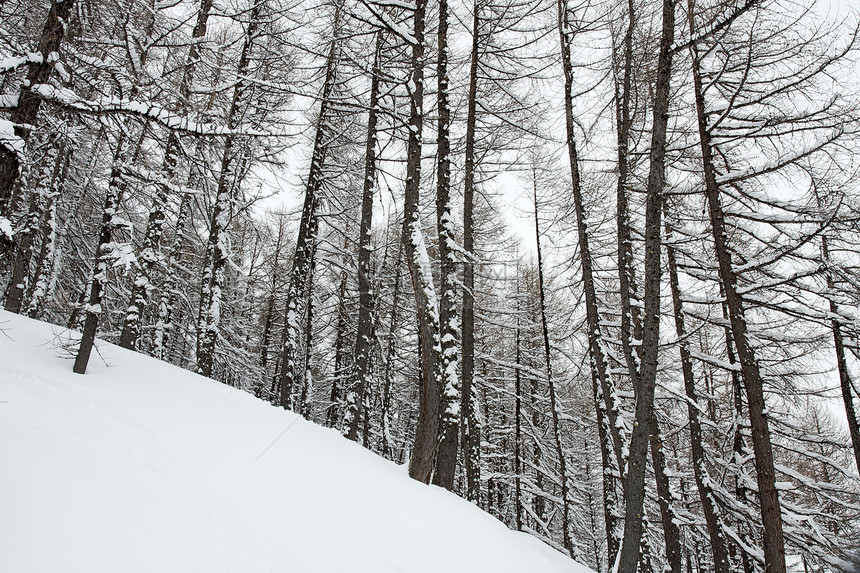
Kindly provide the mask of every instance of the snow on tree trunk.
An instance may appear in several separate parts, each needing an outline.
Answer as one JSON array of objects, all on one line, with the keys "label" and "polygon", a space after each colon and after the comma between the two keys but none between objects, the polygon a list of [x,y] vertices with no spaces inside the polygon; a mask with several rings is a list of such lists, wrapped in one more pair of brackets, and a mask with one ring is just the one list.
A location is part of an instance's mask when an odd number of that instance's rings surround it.
[{"label": "snow on tree trunk", "polygon": [[718,501],[711,486],[712,481],[709,475],[705,454],[701,423],[699,413],[701,408],[696,388],[679,282],[675,250],[673,243],[674,234],[668,218],[669,208],[664,204],[666,236],[666,247],[668,263],[669,279],[673,304],[675,331],[678,339],[682,373],[687,400],[691,453],[694,476],[711,545],[715,573],[729,573],[730,567],[723,521],[719,513]]},{"label": "snow on tree trunk", "polygon": [[[480,53],[480,2],[474,1],[473,6],[472,41],[470,64],[466,128],[465,153],[463,225],[463,244],[464,254],[462,299],[462,377],[461,400],[462,447],[466,478],[466,498],[472,501],[478,501],[480,497],[480,432],[472,406],[472,391],[475,363],[475,346],[474,275],[475,271],[474,208],[475,175],[476,165],[475,140],[476,136],[478,69]],[[516,500],[518,524],[520,519],[519,501]]]},{"label": "snow on tree trunk", "polygon": [[126,187],[122,172],[125,167],[124,131],[120,131],[102,212],[102,217],[96,254],[95,266],[87,303],[83,308],[85,315],[85,321],[79,348],[73,368],[74,373],[85,374],[92,350],[104,299],[108,269],[115,256],[115,246],[112,235],[117,223],[117,211]]},{"label": "snow on tree trunk", "polygon": [[407,157],[402,236],[408,268],[411,276],[417,311],[420,364],[419,410],[412,453],[409,466],[409,476],[429,484],[433,470],[438,440],[440,388],[439,365],[440,361],[438,308],[430,263],[424,241],[418,209],[420,187],[424,92],[425,13],[427,0],[417,0],[413,12],[413,27],[411,51],[411,76],[407,86],[410,98],[410,113],[408,125]]},{"label": "snow on tree trunk", "polygon": [[371,86],[366,139],[364,173],[358,248],[358,266],[359,312],[353,366],[350,378],[352,389],[348,394],[342,432],[351,440],[357,440],[359,422],[362,416],[368,416],[368,412],[362,412],[366,389],[370,381],[370,358],[371,342],[375,336],[374,327],[374,308],[375,304],[370,266],[371,252],[371,238],[376,170],[376,149],[378,138],[377,130],[381,67],[381,54],[384,40],[382,30],[377,30],[376,34],[373,64],[371,72]]},{"label": "snow on tree trunk", "polygon": [[750,420],[761,514],[764,533],[764,560],[766,573],[786,573],[785,549],[782,521],[767,411],[758,359],[748,338],[747,325],[742,299],[737,289],[737,277],[732,263],[721,200],[712,153],[712,147],[708,127],[702,80],[700,74],[697,52],[694,45],[693,50],[693,74],[700,147],[705,181],[705,192],[720,280],[725,294],[731,333],[743,374]]},{"label": "snow on tree trunk", "polygon": [[[299,304],[309,279],[315,256],[318,227],[318,213],[324,166],[327,159],[331,134],[330,118],[340,55],[340,38],[336,36],[331,41],[326,62],[324,83],[320,97],[320,111],[318,116],[315,137],[296,247],[287,289],[284,341],[281,357],[281,365],[278,378],[280,406],[286,409],[292,409],[292,393],[296,382],[301,375],[296,359],[301,329],[300,325]],[[342,7],[339,2],[335,7],[334,19],[332,29],[338,34]]]},{"label": "snow on tree trunk", "polygon": [[[28,68],[25,82],[21,89],[17,104],[10,113],[9,120],[13,127],[17,141],[26,142],[29,137],[31,127],[36,124],[42,98],[30,89],[33,85],[45,83],[50,76],[64,37],[66,28],[75,0],[57,0],[52,2],[37,47],[38,57],[33,58]],[[19,176],[22,149],[15,149],[9,144],[0,143],[0,218],[7,217],[14,186]]]},{"label": "snow on tree trunk", "polygon": [[55,158],[54,166],[47,189],[36,190],[32,195],[28,212],[25,217],[23,226],[19,228],[15,234],[17,246],[12,275],[4,308],[10,312],[18,313],[22,311],[25,293],[29,290],[29,283],[32,257],[38,231],[40,230],[40,222],[47,220],[46,214],[50,213],[54,201],[62,185],[61,178],[65,176],[68,157],[62,145]]},{"label": "snow on tree trunk", "polygon": [[[235,136],[225,137],[216,195],[210,222],[210,231],[206,249],[207,256],[204,271],[204,290],[201,299],[201,315],[203,319],[198,335],[197,372],[204,376],[211,376],[213,367],[221,317],[223,292],[225,285],[225,268],[231,253],[229,231],[229,225],[232,218],[232,197],[235,184],[235,163],[240,152],[233,150],[237,143]],[[259,0],[252,5],[236,72],[237,78],[226,122],[229,129],[234,130],[238,125],[242,108],[248,103],[244,100],[245,82],[244,78],[247,74],[259,24],[259,18],[265,3]]]},{"label": "snow on tree trunk", "polygon": [[584,202],[582,195],[578,154],[575,136],[575,123],[573,113],[573,71],[571,61],[571,48],[573,32],[569,19],[568,8],[564,0],[558,0],[557,4],[561,59],[565,82],[564,100],[567,146],[576,219],[582,283],[586,307],[586,319],[588,334],[588,348],[603,466],[604,514],[607,538],[608,559],[611,564],[615,559],[621,542],[620,517],[622,515],[617,495],[618,487],[617,481],[621,478],[626,458],[619,416],[619,400],[613,383],[608,374],[603,339],[600,329],[600,321],[589,238],[589,232]]},{"label": "snow on tree trunk", "polygon": [[434,470],[433,483],[452,491],[457,463],[457,452],[460,433],[460,409],[461,405],[458,348],[460,340],[460,324],[457,305],[457,278],[455,253],[457,249],[450,200],[450,112],[448,100],[448,0],[439,0],[439,22],[437,30],[437,174],[436,205],[438,244],[440,263],[439,309],[440,361],[439,367],[441,387],[439,441]]},{"label": "snow on tree trunk", "polygon": [[618,571],[634,571],[640,561],[640,548],[643,530],[646,464],[649,441],[654,428],[652,420],[659,344],[661,268],[662,197],[665,180],[665,158],[672,61],[671,47],[674,40],[675,0],[663,0],[662,29],[654,98],[650,156],[650,166],[646,193],[644,307],[643,335],[640,353],[641,371],[634,373],[635,418],[630,444],[630,452],[625,487],[626,504],[624,537],[618,564]]},{"label": "snow on tree trunk", "polygon": [[562,536],[564,548],[572,558],[579,558],[571,536],[570,495],[569,477],[567,471],[567,464],[561,436],[560,417],[560,412],[552,369],[551,352],[546,307],[539,216],[537,191],[535,185],[534,202],[534,219],[536,239],[539,302],[544,356],[544,364],[548,387],[550,412],[552,423],[551,431],[558,461],[560,474],[559,479],[561,484]]},{"label": "snow on tree trunk", "polygon": [[[124,348],[135,349],[141,332],[141,320],[151,292],[154,287],[152,283],[154,269],[160,258],[160,244],[169,201],[179,165],[182,146],[177,131],[169,131],[161,172],[161,180],[156,182],[156,187],[144,237],[138,257],[140,268],[137,276],[134,281],[129,304],[127,308],[119,343]],[[205,37],[213,0],[202,0],[192,34],[192,42],[185,61],[179,92],[179,100],[175,112],[179,115],[187,112],[196,68],[200,58],[198,41]]]}]

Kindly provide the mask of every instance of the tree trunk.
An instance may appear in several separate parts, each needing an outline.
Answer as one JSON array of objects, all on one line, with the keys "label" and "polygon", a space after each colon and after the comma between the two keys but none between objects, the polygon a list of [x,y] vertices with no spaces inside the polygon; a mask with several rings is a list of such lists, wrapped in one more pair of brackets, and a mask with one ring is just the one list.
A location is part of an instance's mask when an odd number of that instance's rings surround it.
[{"label": "tree trunk", "polygon": [[[130,349],[136,349],[142,326],[141,321],[152,288],[152,276],[155,265],[159,259],[160,244],[172,185],[178,169],[182,146],[177,132],[169,131],[162,167],[162,180],[157,183],[148,219],[146,230],[138,257],[140,269],[134,282],[119,341],[120,346]],[[179,100],[175,113],[181,115],[187,112],[196,67],[200,59],[198,41],[206,36],[208,20],[214,0],[201,0],[196,23],[191,36],[192,42],[186,59],[179,90]]]},{"label": "tree trunk", "polygon": [[412,454],[409,467],[409,476],[429,484],[434,464],[438,439],[440,390],[439,367],[439,316],[429,259],[424,241],[418,209],[420,188],[423,111],[425,32],[426,0],[417,0],[413,14],[413,39],[411,54],[411,76],[408,86],[410,94],[410,111],[402,236],[406,258],[412,281],[416,302],[421,370],[418,418]]},{"label": "tree trunk", "polygon": [[[28,287],[34,245],[40,222],[45,220],[57,195],[62,188],[70,154],[66,150],[66,145],[62,144],[57,153],[51,179],[46,190],[42,191],[36,191],[32,196],[28,213],[26,217],[24,227],[16,233],[17,250],[13,266],[13,270],[4,307],[8,312],[21,313],[25,293]],[[46,239],[49,235],[43,230],[42,234]]]},{"label": "tree trunk", "polygon": [[[235,184],[235,161],[238,155],[234,148],[237,137],[230,135],[225,138],[217,190],[209,227],[210,231],[206,251],[206,265],[204,269],[204,290],[200,303],[203,320],[202,328],[198,332],[197,372],[204,376],[211,376],[214,360],[220,322],[223,291],[225,278],[224,274],[230,251],[228,227],[232,217],[232,198]],[[247,73],[259,23],[259,17],[265,2],[260,1],[253,4],[249,17],[246,33],[237,67],[237,82],[234,88],[231,104],[226,119],[226,124],[231,131],[238,126],[245,86],[243,78]]]},{"label": "tree trunk", "polygon": [[[725,536],[722,521],[718,513],[718,505],[711,486],[712,481],[708,473],[705,456],[704,443],[699,415],[700,407],[695,385],[692,361],[687,335],[678,274],[675,249],[672,242],[673,232],[667,216],[665,225],[667,238],[666,242],[669,276],[673,305],[675,328],[678,340],[682,372],[687,399],[691,452],[694,476],[709,536],[713,558],[715,573],[729,573],[730,567]],[[664,209],[668,215],[670,211],[664,203]]]},{"label": "tree trunk", "polygon": [[573,113],[573,71],[571,61],[572,30],[568,18],[568,10],[564,0],[558,0],[558,25],[562,64],[565,82],[564,101],[567,145],[575,213],[576,213],[582,284],[585,301],[590,366],[603,468],[604,516],[606,530],[608,561],[613,562],[616,558],[621,541],[620,521],[621,511],[617,493],[617,484],[625,465],[621,432],[618,421],[619,405],[615,389],[608,375],[602,336],[599,325],[600,320],[594,278],[585,207],[581,191],[578,154],[575,136],[575,125]]},{"label": "tree trunk", "polygon": [[42,224],[40,253],[36,267],[35,281],[32,289],[27,307],[27,315],[32,318],[41,318],[46,301],[53,300],[57,279],[54,269],[59,267],[58,250],[62,240],[57,231],[57,201],[63,192],[67,177],[69,164],[72,152],[66,147],[63,152],[64,157],[62,170],[46,200]]},{"label": "tree trunk", "polygon": [[113,252],[112,243],[112,236],[115,226],[114,219],[126,186],[122,173],[125,166],[124,133],[121,129],[118,140],[108,187],[102,212],[102,218],[96,255],[96,261],[90,289],[88,302],[84,307],[85,321],[79,348],[72,371],[79,374],[85,374],[93,346],[103,302],[108,269]]},{"label": "tree trunk", "polygon": [[[850,438],[852,443],[855,462],[860,473],[860,428],[854,403],[853,381],[851,377],[846,358],[842,332],[838,317],[839,310],[835,301],[831,298],[829,302],[829,309],[832,317],[830,322],[834,341],[834,349],[836,356],[842,396],[845,408]],[[822,257],[825,263],[830,264],[829,250],[826,237],[822,237]],[[832,292],[834,288],[834,279],[829,269],[826,276],[828,291]]]},{"label": "tree trunk", "polygon": [[[30,134],[30,127],[37,124],[37,117],[42,99],[31,90],[33,86],[44,83],[49,79],[55,63],[48,58],[52,53],[59,52],[64,36],[67,23],[75,0],[55,0],[51,4],[39,41],[37,50],[41,57],[41,62],[29,64],[25,83],[22,87],[17,106],[11,110],[9,120],[14,126],[14,134],[26,142]],[[20,158],[16,152],[0,144],[0,217],[8,217],[8,210],[14,187],[20,172]]]},{"label": "tree trunk", "polygon": [[377,130],[383,36],[383,32],[377,29],[373,65],[371,73],[371,87],[366,140],[363,188],[357,262],[358,266],[359,308],[358,327],[355,345],[354,362],[350,378],[353,389],[348,396],[342,433],[352,440],[357,440],[359,422],[363,414],[362,409],[365,393],[370,377],[370,359],[371,343],[374,337],[374,310],[375,304],[370,266],[371,252],[371,238],[376,169],[376,149],[378,138]]},{"label": "tree trunk", "polygon": [[[479,500],[480,490],[480,437],[471,403],[474,372],[475,334],[474,305],[474,265],[476,261],[473,218],[476,162],[475,144],[477,113],[477,96],[480,20],[480,3],[476,0],[473,4],[472,43],[470,64],[465,149],[463,235],[464,245],[462,304],[462,379],[461,398],[462,446],[466,478],[466,498],[473,502]],[[519,501],[519,476],[517,476],[517,529],[521,528]]]},{"label": "tree trunk", "polygon": [[538,285],[544,357],[548,387],[553,440],[559,465],[561,490],[563,546],[571,557],[575,557],[573,541],[571,537],[569,487],[566,461],[561,438],[560,415],[551,363],[551,352],[546,313],[545,290],[542,261],[541,239],[538,211],[538,203],[537,190],[535,181],[534,198],[534,218],[536,237]]},{"label": "tree trunk", "polygon": [[[278,379],[280,391],[280,406],[286,409],[292,409],[292,390],[297,379],[296,360],[300,334],[299,317],[299,303],[309,279],[316,251],[316,240],[318,228],[318,211],[320,200],[319,194],[322,185],[324,165],[328,155],[330,139],[331,101],[335,87],[340,46],[340,39],[336,35],[331,42],[327,58],[324,83],[320,97],[321,103],[309,172],[305,190],[305,198],[300,223],[299,232],[287,289],[286,313],[283,349],[281,355],[281,366]],[[337,3],[332,30],[338,33],[342,6]]]},{"label": "tree trunk", "polygon": [[450,200],[450,113],[448,101],[448,72],[447,68],[448,52],[447,40],[448,20],[448,0],[439,0],[439,21],[437,37],[437,97],[438,119],[437,142],[437,177],[436,206],[440,264],[439,310],[440,360],[439,368],[441,385],[439,442],[434,472],[433,483],[452,491],[457,462],[457,452],[460,435],[460,411],[461,399],[458,369],[458,347],[460,339],[460,324],[457,305],[457,278],[455,254],[456,248]]},{"label": "tree trunk", "polygon": [[705,190],[720,280],[724,290],[733,340],[742,370],[750,418],[761,512],[764,534],[764,557],[766,573],[786,573],[784,540],[771,441],[761,374],[757,358],[748,338],[746,320],[742,299],[737,287],[737,278],[731,259],[720,196],[713,160],[711,140],[708,129],[703,87],[699,67],[699,58],[695,44],[691,49],[693,64],[694,91],[705,182]]},{"label": "tree trunk", "polygon": [[396,334],[398,323],[399,298],[402,256],[402,239],[398,244],[398,254],[395,265],[395,271],[394,288],[392,298],[392,307],[388,334],[382,394],[381,430],[382,436],[382,455],[390,459],[393,454],[391,439],[391,397],[392,375],[392,365],[395,358],[396,342]]},{"label": "tree trunk", "polygon": [[[644,319],[639,368],[631,370],[636,404],[625,490],[626,497],[625,528],[618,569],[623,572],[634,571],[638,565],[643,528],[646,461],[650,436],[656,428],[653,409],[659,345],[661,271],[662,196],[665,179],[665,158],[672,59],[671,48],[674,40],[675,0],[663,0],[662,31],[655,88],[649,174],[646,193],[644,304]],[[680,546],[671,547],[667,545],[667,553],[673,570],[680,571]],[[675,528],[670,518],[666,533]],[[659,464],[659,452],[655,458]],[[659,442],[654,449],[659,451]],[[677,538],[670,543],[676,545]]]}]

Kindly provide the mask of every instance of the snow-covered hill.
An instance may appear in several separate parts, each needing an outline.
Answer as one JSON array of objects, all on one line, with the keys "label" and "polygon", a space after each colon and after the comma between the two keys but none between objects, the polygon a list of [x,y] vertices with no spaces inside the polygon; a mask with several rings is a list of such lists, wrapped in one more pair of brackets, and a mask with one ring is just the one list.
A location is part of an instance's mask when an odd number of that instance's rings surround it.
[{"label": "snow-covered hill", "polygon": [[45,324],[0,311],[0,571],[12,573],[125,573],[258,572],[323,573],[447,572],[588,573],[587,569],[525,534],[511,532],[498,521],[450,493],[409,479],[404,468],[379,458],[336,434],[237,390],[143,356],[101,343],[86,376],[74,375],[57,342],[69,333]]}]

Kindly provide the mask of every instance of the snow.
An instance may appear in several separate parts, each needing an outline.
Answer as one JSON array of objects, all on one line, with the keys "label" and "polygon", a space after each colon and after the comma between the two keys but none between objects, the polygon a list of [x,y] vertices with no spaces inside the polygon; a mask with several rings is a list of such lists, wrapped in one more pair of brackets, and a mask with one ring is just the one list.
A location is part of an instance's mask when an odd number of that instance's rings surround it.
[{"label": "snow", "polygon": [[17,155],[18,155],[19,159],[23,157],[24,148],[25,148],[24,140],[15,134],[14,129],[14,124],[8,120],[0,119],[0,144]]},{"label": "snow", "polygon": [[439,488],[412,481],[403,468],[378,457],[342,437],[243,392],[133,352],[100,342],[86,376],[75,375],[59,344],[70,336],[65,330],[0,311],[0,505],[0,551],[4,570],[21,573],[74,572],[299,572],[303,573],[470,572],[590,573],[587,569],[529,536],[511,531],[475,506]]},{"label": "snow", "polygon": [[0,235],[7,240],[10,241],[13,239],[13,231],[11,223],[6,217],[0,216]]}]

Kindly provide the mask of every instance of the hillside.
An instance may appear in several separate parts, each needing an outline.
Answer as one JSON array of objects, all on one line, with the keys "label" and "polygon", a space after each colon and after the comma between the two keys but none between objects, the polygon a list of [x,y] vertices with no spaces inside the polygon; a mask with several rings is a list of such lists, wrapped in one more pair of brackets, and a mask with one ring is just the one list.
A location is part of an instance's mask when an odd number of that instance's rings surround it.
[{"label": "hillside", "polygon": [[588,573],[587,569],[525,534],[511,532],[491,516],[446,491],[410,480],[404,468],[382,459],[338,435],[240,391],[143,356],[103,343],[84,377],[74,374],[58,343],[69,333],[45,324],[0,311],[0,570],[18,573],[251,572],[471,572]]}]

